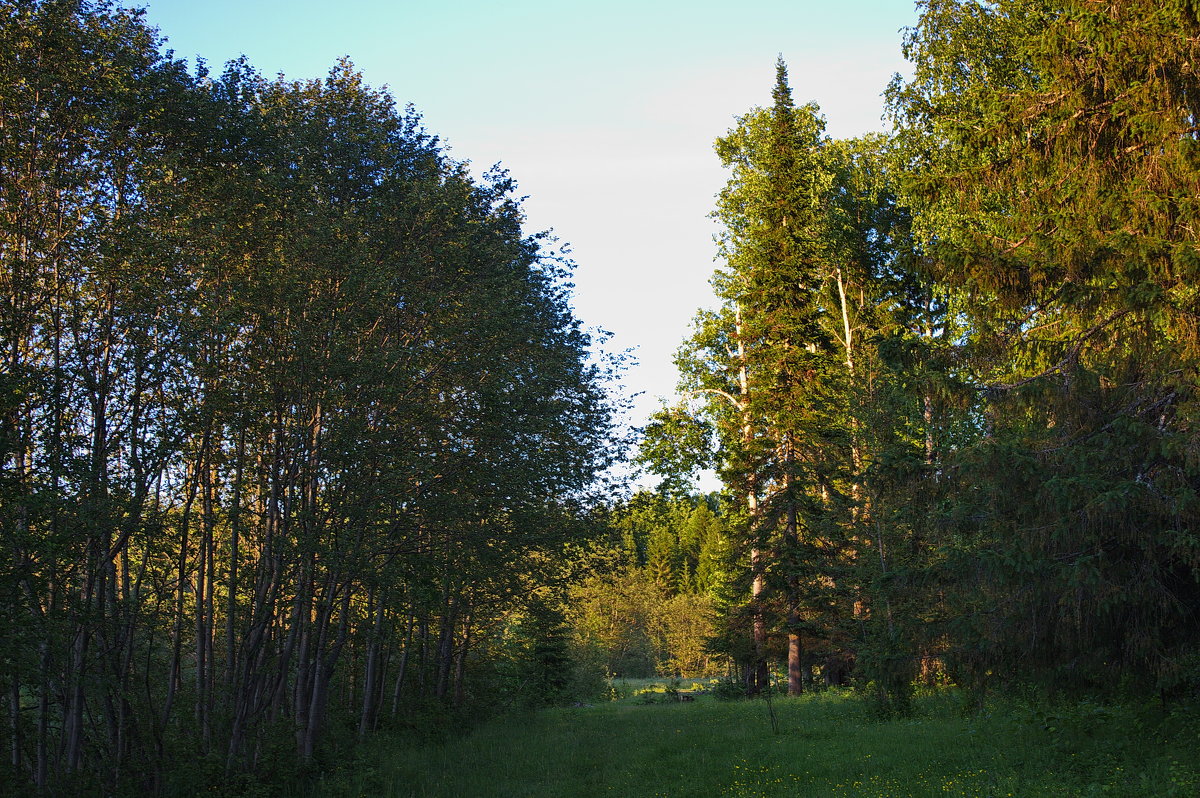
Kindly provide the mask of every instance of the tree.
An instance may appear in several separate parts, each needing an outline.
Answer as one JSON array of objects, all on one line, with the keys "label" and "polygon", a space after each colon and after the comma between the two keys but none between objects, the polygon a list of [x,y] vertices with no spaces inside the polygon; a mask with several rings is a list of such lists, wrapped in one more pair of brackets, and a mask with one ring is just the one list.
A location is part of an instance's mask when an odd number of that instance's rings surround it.
[{"label": "tree", "polygon": [[242,59],[215,77],[202,67],[194,77],[159,52],[160,41],[136,14],[101,3],[45,1],[0,4],[0,112],[0,344],[0,542],[0,683],[8,721],[1,734],[9,758],[3,782],[46,791],[93,783],[108,792],[163,790],[176,773],[254,770],[283,735],[292,735],[297,761],[315,760],[332,729],[356,727],[361,736],[400,713],[409,697],[450,704],[467,700],[468,670],[481,641],[533,591],[566,579],[595,476],[611,462],[608,366],[591,364],[592,339],[573,316],[568,301],[569,261],[543,236],[526,234],[513,180],[498,170],[477,181],[384,92],[368,87],[347,61],[316,81],[264,80]]},{"label": "tree", "polygon": [[[825,508],[811,498],[828,479],[828,449],[823,447],[825,398],[821,394],[830,363],[831,344],[822,326],[823,309],[817,301],[823,267],[821,225],[828,175],[822,164],[823,124],[814,106],[794,107],[784,63],[778,61],[772,109],[752,111],[716,146],[719,157],[733,171],[714,214],[725,226],[719,242],[727,267],[713,280],[725,304],[720,312],[699,318],[696,334],[680,356],[684,392],[705,398],[722,444],[722,477],[744,499],[751,577],[750,613],[754,640],[753,662],[748,666],[748,688],[752,693],[766,686],[768,548],[774,547],[792,559],[799,543],[805,508],[819,514]],[[800,690],[801,617],[799,577],[794,566],[786,580],[791,690]],[[772,530],[778,530],[779,543],[771,543]]]},{"label": "tree", "polygon": [[936,251],[937,277],[960,297],[970,322],[969,364],[976,387],[977,436],[955,456],[955,504],[949,516],[963,544],[942,574],[960,581],[957,636],[966,668],[1038,674],[1057,683],[1093,689],[1132,674],[1150,672],[1156,685],[1171,685],[1196,641],[1178,633],[1197,612],[1196,556],[1189,456],[1196,359],[1193,318],[1196,79],[1194,10],[1186,4],[1117,3],[1064,2],[929,2],[906,45],[916,67],[914,80],[893,84],[891,99],[911,171],[904,183],[925,246]]}]

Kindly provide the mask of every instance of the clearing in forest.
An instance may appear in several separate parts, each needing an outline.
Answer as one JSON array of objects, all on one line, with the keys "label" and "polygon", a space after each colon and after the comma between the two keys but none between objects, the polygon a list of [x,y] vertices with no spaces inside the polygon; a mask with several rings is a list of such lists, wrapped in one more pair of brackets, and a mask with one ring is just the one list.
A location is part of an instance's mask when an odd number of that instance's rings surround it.
[{"label": "clearing in forest", "polygon": [[1192,796],[1200,794],[1200,717],[1194,709],[1078,704],[1054,710],[1038,710],[1012,704],[964,715],[961,698],[951,693],[922,697],[912,718],[874,719],[867,701],[837,691],[772,702],[780,731],[773,732],[767,705],[763,700],[723,702],[705,694],[690,702],[669,701],[661,691],[597,705],[557,709],[497,719],[461,739],[429,747],[399,750],[382,742],[346,772],[326,778],[316,792],[323,795],[544,797],[659,796],[674,798],[840,796],[916,797],[921,796]]}]

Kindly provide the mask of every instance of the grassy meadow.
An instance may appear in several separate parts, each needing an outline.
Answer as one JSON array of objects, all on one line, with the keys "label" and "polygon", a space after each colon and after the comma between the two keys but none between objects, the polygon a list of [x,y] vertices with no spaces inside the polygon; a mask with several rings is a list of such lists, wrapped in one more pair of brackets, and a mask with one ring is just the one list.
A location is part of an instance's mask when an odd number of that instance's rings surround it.
[{"label": "grassy meadow", "polygon": [[[913,717],[882,721],[873,717],[869,703],[846,693],[829,692],[793,699],[722,701],[706,694],[684,703],[668,695],[666,682],[616,683],[612,702],[499,717],[457,740],[411,748],[382,739],[361,750],[355,762],[317,784],[314,795],[432,798],[569,798],[591,796],[688,798],[802,796],[913,796],[1200,796],[1200,719],[1193,710],[1164,712],[1161,707],[1076,704],[1053,712],[1008,704],[967,714],[953,693],[921,697]],[[703,685],[685,680],[676,687],[685,694]]]}]

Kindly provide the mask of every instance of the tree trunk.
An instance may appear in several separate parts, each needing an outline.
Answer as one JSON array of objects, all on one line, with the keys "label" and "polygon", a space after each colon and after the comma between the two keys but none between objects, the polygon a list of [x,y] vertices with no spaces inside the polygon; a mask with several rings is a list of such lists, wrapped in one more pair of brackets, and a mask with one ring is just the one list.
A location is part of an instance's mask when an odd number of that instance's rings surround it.
[{"label": "tree trunk", "polygon": [[[752,463],[747,474],[746,503],[752,541],[750,556],[752,575],[751,600],[753,661],[747,671],[747,694],[756,695],[762,690],[769,687],[769,666],[766,658],[767,636],[763,604],[765,588],[765,561],[761,539],[762,531],[760,526],[757,477]],[[742,424],[742,445],[748,453],[753,445],[754,432],[749,403],[749,369],[744,340],[744,331],[740,306],[736,310],[735,336],[737,341],[737,354],[739,366],[739,408]]]},{"label": "tree trunk", "polygon": [[784,487],[787,504],[784,538],[784,544],[787,555],[784,562],[791,563],[786,579],[787,589],[787,606],[788,651],[787,658],[788,682],[788,695],[793,696],[803,693],[802,644],[800,631],[801,609],[799,576],[795,573],[794,553],[798,544],[798,522],[796,504],[791,494],[793,487],[793,478],[791,471],[793,457],[790,439],[785,442],[787,452],[785,456]]},{"label": "tree trunk", "polygon": [[391,715],[394,719],[398,714],[402,688],[406,672],[414,637],[414,628],[416,619],[415,611],[409,611],[405,638],[393,690],[391,706]]}]

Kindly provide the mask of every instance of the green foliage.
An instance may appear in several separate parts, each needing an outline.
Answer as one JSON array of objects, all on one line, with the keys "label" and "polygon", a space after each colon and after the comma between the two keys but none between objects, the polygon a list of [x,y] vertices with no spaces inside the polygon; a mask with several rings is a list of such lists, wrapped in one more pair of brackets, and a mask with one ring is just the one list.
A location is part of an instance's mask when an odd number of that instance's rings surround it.
[{"label": "green foliage", "polygon": [[[719,648],[754,667],[753,681],[763,687],[766,656],[787,656],[793,694],[824,659],[853,663],[857,646],[873,647],[880,625],[861,622],[874,613],[892,614],[906,600],[874,587],[893,584],[892,571],[917,563],[933,500],[928,481],[958,419],[947,411],[950,377],[938,368],[945,359],[948,303],[917,269],[921,258],[911,236],[912,219],[896,197],[897,156],[889,141],[878,135],[844,142],[827,139],[816,106],[794,107],[782,62],[778,65],[773,107],[749,112],[716,148],[731,174],[714,215],[723,223],[722,254],[727,264],[713,280],[726,306],[697,320],[697,333],[681,352],[682,392],[707,400],[704,410],[719,433],[722,477],[742,508],[731,556],[749,559],[750,578],[727,584]],[[903,637],[913,659],[918,635],[909,628]],[[738,642],[739,635],[752,635],[751,646]]]},{"label": "green foliage", "polygon": [[896,717],[907,717],[912,714],[916,672],[912,646],[904,644],[893,635],[878,632],[867,636],[857,650],[856,671],[858,688],[869,700],[874,714],[881,719]]},{"label": "green foliage", "polygon": [[722,622],[710,646],[735,658],[752,686],[763,686],[767,659],[789,657],[793,692],[815,671],[852,664],[884,714],[906,715],[916,673],[945,673],[982,694],[1000,682],[1083,695],[1190,690],[1200,597],[1194,429],[1200,356],[1195,326],[1198,164],[1195,144],[1200,92],[1195,14],[1188,4],[929,0],[904,45],[915,71],[888,89],[895,135],[831,142],[815,106],[795,106],[780,62],[770,108],[752,110],[716,146],[731,175],[717,205],[723,266],[713,281],[723,306],[698,316],[693,336],[680,352],[681,393],[715,432],[717,462],[729,492],[727,578],[717,593]]},{"label": "green foliage", "polygon": [[622,677],[647,677],[659,674],[708,675],[722,668],[725,663],[705,646],[713,633],[718,594],[730,568],[724,519],[711,508],[711,497],[690,496],[682,497],[642,492],[610,510],[608,521],[614,546],[619,546],[618,566],[602,569],[570,588],[568,606],[575,644],[585,659],[602,662],[608,673]]},{"label": "green foliage", "polygon": [[[569,261],[546,235],[526,232],[514,181],[499,169],[477,179],[385,91],[374,89],[344,59],[321,80],[264,79],[244,59],[190,76],[137,13],[103,1],[0,1],[0,552],[0,700],[5,706],[3,778],[40,793],[162,791],[179,771],[256,790],[280,774],[309,770],[379,727],[403,725],[406,708],[436,705],[447,718],[474,699],[469,679],[494,633],[527,595],[573,578],[596,477],[612,463],[610,368],[570,309]],[[537,690],[553,695],[566,634],[544,617]]]},{"label": "green foliage", "polygon": [[746,687],[744,681],[740,679],[729,677],[719,679],[715,682],[712,688],[712,694],[717,700],[724,701],[728,701],[739,700],[747,697]]},{"label": "green foliage", "polygon": [[519,668],[523,698],[534,706],[561,704],[567,697],[574,669],[570,648],[570,637],[564,613],[559,607],[542,598],[535,597],[529,603],[517,633],[523,643]]},{"label": "green foliage", "polygon": [[634,463],[663,478],[658,488],[660,493],[677,496],[687,496],[691,491],[692,481],[698,471],[712,465],[712,426],[703,419],[688,414],[677,408],[664,408],[653,415],[642,433],[642,440]]},{"label": "green foliage", "polygon": [[712,627],[712,603],[705,595],[683,593],[672,596],[647,572],[633,569],[620,573],[592,578],[572,588],[569,614],[578,648],[603,662],[608,673],[625,677],[647,677],[662,673],[678,673],[684,675],[706,675],[717,668],[717,664],[703,647]]},{"label": "green foliage", "polygon": [[1194,411],[1197,361],[1190,251],[1196,242],[1194,135],[1197,90],[1195,16],[1184,3],[980,2],[928,2],[905,47],[916,68],[912,81],[894,83],[889,93],[904,170],[902,185],[930,260],[930,271],[957,300],[966,324],[958,362],[978,393],[971,403],[977,432],[961,440],[947,464],[941,556],[929,564],[931,580],[949,589],[950,610],[936,628],[956,643],[958,670],[1035,680],[1061,689],[1102,693],[1128,683],[1150,692],[1171,681],[1196,641],[1184,630],[1200,612],[1200,579],[1191,529],[1196,523],[1194,437],[1189,420]]}]

